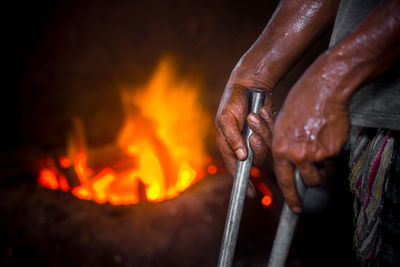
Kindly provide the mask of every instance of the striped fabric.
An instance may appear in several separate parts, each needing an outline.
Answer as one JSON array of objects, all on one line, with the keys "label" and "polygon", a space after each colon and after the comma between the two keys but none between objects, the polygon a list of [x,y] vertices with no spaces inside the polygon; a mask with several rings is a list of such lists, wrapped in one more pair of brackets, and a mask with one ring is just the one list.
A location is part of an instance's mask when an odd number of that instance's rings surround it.
[{"label": "striped fabric", "polygon": [[381,248],[381,215],[383,204],[383,195],[387,188],[390,167],[394,144],[394,139],[391,130],[367,128],[357,128],[355,132],[355,138],[350,138],[355,141],[351,145],[350,164],[350,187],[355,196],[354,209],[356,227],[354,237],[354,245],[358,259],[360,260],[361,266],[368,266],[377,265],[377,261]]},{"label": "striped fabric", "polygon": [[380,260],[379,265],[387,267],[393,266],[400,267],[400,131],[395,131],[391,133],[395,140],[394,148],[393,150],[390,171],[390,178],[389,178],[386,192],[384,193],[383,206],[381,218],[382,222],[381,230],[382,242]]}]

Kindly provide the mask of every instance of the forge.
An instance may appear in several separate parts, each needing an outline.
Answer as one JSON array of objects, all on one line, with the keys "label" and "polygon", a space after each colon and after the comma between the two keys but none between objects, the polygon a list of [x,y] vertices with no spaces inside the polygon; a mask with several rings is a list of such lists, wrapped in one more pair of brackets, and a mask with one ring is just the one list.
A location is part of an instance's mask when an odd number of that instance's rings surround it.
[{"label": "forge", "polygon": [[[278,1],[253,1],[251,5],[238,1],[88,1],[58,1],[48,0],[40,3],[12,4],[6,7],[9,24],[6,34],[7,44],[5,87],[1,101],[3,127],[0,157],[0,266],[215,266],[217,262],[232,183],[217,150],[214,138],[213,119],[226,82],[237,61],[264,28]],[[331,188],[333,202],[323,213],[303,215],[290,256],[289,266],[321,266],[321,262],[339,253],[351,258],[351,220],[344,218],[343,213],[351,217],[351,203],[345,211],[339,208],[349,199],[338,178]],[[261,266],[267,262],[283,199],[274,180],[271,164],[258,168],[252,168],[251,174],[258,190],[256,197],[246,199],[233,266]],[[318,43],[278,86],[283,89],[273,97],[279,107],[288,89],[311,61],[327,46],[327,37]],[[339,175],[337,170],[332,170],[331,176]],[[340,259],[329,262],[334,267]],[[326,226],[334,230],[326,232]]]},{"label": "forge", "polygon": [[109,202],[114,205],[129,204],[136,204],[142,199],[157,202],[176,197],[192,184],[204,177],[205,173],[204,166],[215,167],[210,156],[205,153],[205,139],[210,127],[210,116],[201,106],[198,100],[199,89],[194,81],[188,81],[184,82],[176,80],[172,63],[167,59],[162,59],[149,82],[142,87],[135,90],[124,89],[121,94],[122,102],[125,112],[125,121],[120,130],[115,141],[102,147],[88,148],[84,126],[80,118],[73,118],[73,128],[68,136],[65,155],[61,155],[55,159],[43,159],[43,166],[39,168],[38,180],[39,184],[50,189],[60,189],[64,191],[69,191],[78,198],[92,200],[98,203]]}]

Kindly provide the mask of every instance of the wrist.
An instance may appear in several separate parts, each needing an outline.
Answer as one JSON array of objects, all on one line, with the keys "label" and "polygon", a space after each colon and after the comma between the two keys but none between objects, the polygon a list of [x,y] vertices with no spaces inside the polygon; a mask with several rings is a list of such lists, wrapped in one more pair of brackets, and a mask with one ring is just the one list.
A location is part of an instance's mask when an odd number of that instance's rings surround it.
[{"label": "wrist", "polygon": [[371,75],[375,69],[374,61],[366,54],[346,42],[343,42],[338,45],[330,49],[321,55],[316,62],[317,67],[323,72],[320,76],[324,84],[329,83],[326,87],[333,99],[339,103],[345,104],[349,103],[352,95]]},{"label": "wrist", "polygon": [[278,82],[280,78],[275,75],[270,63],[268,59],[263,55],[254,51],[250,53],[246,53],[239,61],[232,72],[229,82],[233,85],[241,87],[250,88],[256,88],[263,89],[266,93],[271,94],[273,91],[275,86]]},{"label": "wrist", "polygon": [[343,99],[348,101],[353,93],[363,84],[368,80],[376,77],[388,68],[400,55],[400,47],[398,42],[400,35],[400,15],[399,17],[400,6],[399,1],[384,1],[377,6],[360,24],[341,41],[325,53],[328,69],[332,69],[334,73],[327,74],[327,76],[335,76],[340,86],[337,87],[338,93]]}]

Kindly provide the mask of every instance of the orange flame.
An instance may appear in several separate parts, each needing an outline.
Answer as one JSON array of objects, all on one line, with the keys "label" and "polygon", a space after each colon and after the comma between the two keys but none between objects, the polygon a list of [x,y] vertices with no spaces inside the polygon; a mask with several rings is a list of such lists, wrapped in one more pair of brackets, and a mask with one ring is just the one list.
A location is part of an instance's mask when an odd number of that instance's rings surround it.
[{"label": "orange flame", "polygon": [[[83,125],[80,120],[75,120],[75,133],[67,141],[67,157],[60,159],[60,166],[73,166],[80,183],[81,184],[70,191],[78,198],[93,200],[99,203],[109,202],[113,204],[133,204],[139,202],[144,192],[144,196],[147,200],[156,202],[175,197],[204,175],[204,143],[209,123],[209,118],[198,102],[199,85],[187,79],[179,81],[176,77],[173,64],[167,59],[163,59],[159,65],[148,84],[139,90],[131,91],[125,90],[122,94],[122,100],[126,114],[126,120],[116,142],[132,160],[132,169],[119,172],[105,166],[103,170],[95,174],[88,166],[88,156]],[[48,174],[41,174],[42,180],[47,179],[50,188],[56,189],[62,185],[53,185],[54,179]]]}]

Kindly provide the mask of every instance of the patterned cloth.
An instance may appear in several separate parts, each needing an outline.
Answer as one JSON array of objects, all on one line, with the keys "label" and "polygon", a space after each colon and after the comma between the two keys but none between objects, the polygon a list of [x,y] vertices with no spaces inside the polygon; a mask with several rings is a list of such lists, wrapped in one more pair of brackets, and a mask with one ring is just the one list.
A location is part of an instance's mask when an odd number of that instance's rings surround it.
[{"label": "patterned cloth", "polygon": [[[387,250],[386,244],[382,245],[382,241],[387,241],[382,239],[382,229],[387,232],[393,232],[392,225],[395,231],[400,229],[391,223],[387,225],[388,219],[392,220],[393,215],[399,213],[399,208],[394,214],[393,205],[396,201],[390,194],[395,195],[399,193],[400,188],[393,187],[394,182],[398,183],[398,175],[393,170],[396,164],[391,164],[396,161],[396,156],[400,150],[395,148],[395,143],[397,133],[390,130],[383,129],[363,128],[358,127],[352,130],[351,142],[350,167],[350,187],[355,196],[354,209],[356,227],[354,237],[354,245],[357,257],[360,260],[361,266],[378,266],[382,258],[382,246]],[[388,208],[391,204],[392,208]],[[385,203],[388,203],[386,208]]]},{"label": "patterned cloth", "polygon": [[[395,143],[392,156],[389,180],[387,185],[387,189],[384,195],[382,215],[382,224],[381,229],[382,243],[382,247],[380,259],[380,266],[400,266],[400,134],[398,131],[395,137]],[[391,136],[394,136],[393,132]]]}]

